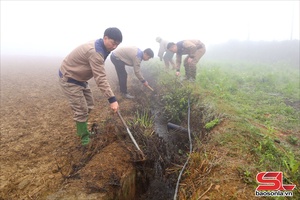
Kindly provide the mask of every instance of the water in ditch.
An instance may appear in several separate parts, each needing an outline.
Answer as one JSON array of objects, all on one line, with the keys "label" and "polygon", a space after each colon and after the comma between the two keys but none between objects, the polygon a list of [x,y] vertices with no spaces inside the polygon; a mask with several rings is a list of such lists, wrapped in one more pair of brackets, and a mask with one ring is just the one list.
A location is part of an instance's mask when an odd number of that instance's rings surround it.
[{"label": "water in ditch", "polygon": [[137,187],[138,195],[137,200],[170,200],[174,198],[177,179],[182,166],[186,159],[185,154],[181,152],[188,151],[188,135],[182,130],[174,130],[168,128],[168,122],[165,118],[158,105],[152,105],[152,114],[154,117],[154,126],[155,136],[147,139],[147,145],[146,149],[147,161],[139,166],[137,165],[138,174]]}]

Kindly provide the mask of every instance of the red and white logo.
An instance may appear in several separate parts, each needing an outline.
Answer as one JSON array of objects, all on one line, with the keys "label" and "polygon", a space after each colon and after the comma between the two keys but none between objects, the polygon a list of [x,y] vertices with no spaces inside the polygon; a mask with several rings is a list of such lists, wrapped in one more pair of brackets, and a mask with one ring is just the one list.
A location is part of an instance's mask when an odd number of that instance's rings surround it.
[{"label": "red and white logo", "polygon": [[286,185],[288,184],[283,184],[283,173],[281,172],[261,172],[257,174],[256,179],[260,184],[256,189],[258,191],[274,190],[278,190],[282,191],[287,190],[291,191],[292,190],[297,186],[295,185],[290,185],[292,184]]},{"label": "red and white logo", "polygon": [[257,174],[256,179],[257,181],[260,185],[256,188],[255,195],[256,196],[293,196],[293,192],[292,191],[296,186],[297,185],[289,184],[283,184],[283,173],[281,172],[261,172]]}]

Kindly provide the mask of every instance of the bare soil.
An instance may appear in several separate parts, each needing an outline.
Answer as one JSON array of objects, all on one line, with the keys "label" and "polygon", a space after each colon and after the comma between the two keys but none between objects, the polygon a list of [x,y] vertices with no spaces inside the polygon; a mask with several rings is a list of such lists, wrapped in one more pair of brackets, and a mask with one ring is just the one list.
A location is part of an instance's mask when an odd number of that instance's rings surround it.
[{"label": "bare soil", "polygon": [[[162,200],[173,199],[175,185],[179,173],[186,159],[186,153],[189,149],[187,134],[172,134],[174,138],[170,138],[169,143],[173,143],[173,149],[167,150],[166,145],[162,139],[154,134],[146,140],[141,132],[148,133],[138,127],[130,126],[131,131],[147,157],[147,162],[135,162],[140,159],[140,155],[137,151],[118,115],[110,110],[108,102],[96,86],[93,79],[89,82],[94,96],[95,108],[89,117],[89,129],[93,131],[92,142],[87,148],[81,147],[76,131],[75,123],[72,118],[72,112],[65,97],[59,88],[57,71],[63,58],[12,57],[8,58],[1,57],[1,87],[0,122],[1,138],[0,145],[1,149],[0,158],[0,200],[35,200],[39,199],[54,200],[58,199],[62,200],[111,199]],[[200,149],[194,149],[196,156],[210,151],[208,158],[201,160],[202,156],[194,159],[195,163],[190,163],[178,193],[180,200],[194,193],[193,199],[219,199],[255,199],[253,184],[246,184],[255,180],[245,180],[243,173],[238,171],[239,166],[251,166],[252,161],[251,156],[240,157],[239,152],[231,152],[217,145],[204,142]],[[107,71],[111,85],[117,96],[123,118],[128,123],[132,122],[133,117],[138,109],[151,102],[151,91],[138,82],[130,79],[135,76],[129,71],[128,90],[138,98],[133,100],[123,99],[118,93],[118,88],[114,68],[108,62]],[[216,135],[235,128],[231,123],[224,121],[210,132]],[[122,178],[129,177],[136,172],[136,187],[122,188]],[[203,126],[196,119],[200,117],[194,113],[195,117],[191,119],[194,128]],[[120,198],[120,193],[125,191],[129,198]],[[300,102],[292,102],[293,106],[298,107]]]},{"label": "bare soil", "polygon": [[[40,61],[36,58],[26,57],[18,58],[12,57],[7,60],[2,59],[1,68],[1,152],[0,199],[10,200],[23,199],[118,199],[120,187],[120,179],[134,169],[135,162],[139,157],[134,146],[117,114],[112,112],[107,101],[95,85],[94,80],[89,81],[93,92],[95,101],[95,108],[89,117],[89,128],[93,129],[95,133],[92,137],[92,143],[86,148],[81,147],[76,131],[75,123],[72,118],[72,112],[65,97],[59,87],[57,73],[61,59],[53,58],[45,58]],[[117,95],[123,117],[127,121],[134,111],[136,105],[135,101],[124,99]],[[110,77],[111,82],[116,80]],[[112,85],[116,92],[117,87]]]}]

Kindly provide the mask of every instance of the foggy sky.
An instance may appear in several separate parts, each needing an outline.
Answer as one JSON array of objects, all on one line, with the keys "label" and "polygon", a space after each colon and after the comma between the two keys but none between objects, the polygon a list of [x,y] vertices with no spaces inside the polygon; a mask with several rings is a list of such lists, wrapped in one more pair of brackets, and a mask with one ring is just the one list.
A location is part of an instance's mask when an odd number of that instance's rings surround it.
[{"label": "foggy sky", "polygon": [[248,40],[261,41],[299,39],[299,0],[290,1],[283,1],[1,1],[1,54],[61,55],[65,55],[82,43],[102,37],[105,29],[109,27],[117,27],[123,32],[123,42],[120,46],[134,45],[142,49],[149,47],[153,49],[156,56],[158,49],[158,43],[154,40],[158,36],[174,42],[186,39],[199,39],[207,45],[221,43],[232,39],[242,41]]}]

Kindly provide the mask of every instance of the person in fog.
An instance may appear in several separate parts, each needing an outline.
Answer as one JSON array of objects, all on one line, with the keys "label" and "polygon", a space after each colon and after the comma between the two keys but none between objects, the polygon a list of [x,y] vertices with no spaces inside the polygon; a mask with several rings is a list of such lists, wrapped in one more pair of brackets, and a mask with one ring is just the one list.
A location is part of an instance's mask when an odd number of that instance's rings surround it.
[{"label": "person in fog", "polygon": [[195,81],[196,77],[196,65],[204,54],[205,54],[206,50],[204,43],[203,43],[199,40],[184,40],[176,43],[172,42],[168,43],[167,47],[171,52],[176,53],[176,75],[179,76],[180,74],[180,68],[182,60],[182,55],[187,55],[184,61],[185,73],[186,79],[191,81]]},{"label": "person in fog", "polygon": [[160,59],[160,61],[164,60],[165,68],[168,69],[170,68],[170,64],[172,65],[172,69],[175,69],[175,64],[173,60],[174,53],[168,50],[167,47],[168,41],[161,38],[162,37],[157,37],[156,40],[160,45],[159,46],[158,56]]},{"label": "person in fog", "polygon": [[86,146],[90,141],[90,132],[88,131],[87,124],[88,116],[90,112],[94,107],[94,102],[91,90],[87,81],[93,77],[99,89],[107,98],[111,109],[116,112],[119,106],[115,96],[108,82],[105,71],[104,66],[105,61],[110,52],[117,48],[122,41],[122,33],[117,27],[111,27],[106,29],[102,38],[88,42],[77,47],[65,57],[59,69],[59,84],[63,92],[66,96],[73,112],[73,118],[76,123],[77,133],[81,140],[81,145]]},{"label": "person in fog", "polygon": [[154,57],[154,55],[153,51],[149,48],[148,48],[143,51],[136,47],[132,46],[128,46],[126,47],[121,47],[112,52],[111,57],[110,55],[111,60],[115,67],[118,78],[119,83],[120,91],[123,97],[130,99],[131,99],[135,97],[128,93],[127,88],[127,73],[125,67],[125,65],[133,67],[134,72],[136,76],[144,85],[144,86],[149,87],[148,83],[143,76],[140,69],[141,61],[148,61],[149,59]]}]

